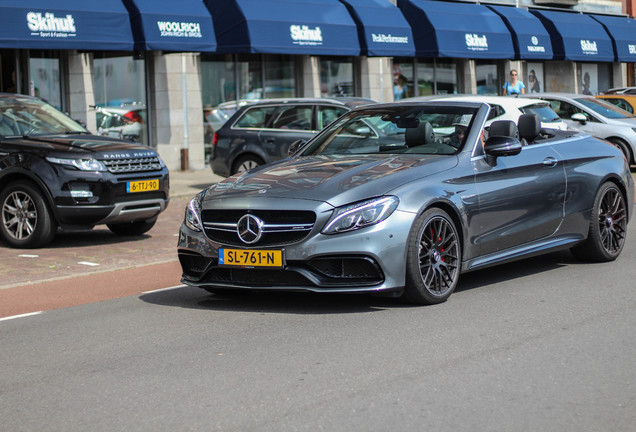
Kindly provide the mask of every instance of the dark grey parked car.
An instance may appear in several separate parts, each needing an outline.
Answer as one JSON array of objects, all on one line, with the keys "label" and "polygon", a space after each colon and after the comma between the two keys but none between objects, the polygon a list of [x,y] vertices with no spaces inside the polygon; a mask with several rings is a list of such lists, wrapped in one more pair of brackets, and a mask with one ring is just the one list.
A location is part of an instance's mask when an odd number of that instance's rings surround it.
[{"label": "dark grey parked car", "polygon": [[569,249],[578,259],[610,262],[621,254],[634,201],[634,182],[620,149],[582,132],[542,129],[538,114],[524,114],[515,122],[507,120],[493,122],[486,133],[485,126],[491,107],[486,103],[442,101],[373,105],[352,110],[297,150],[292,157],[227,179],[199,193],[187,207],[178,242],[178,253],[183,271],[182,282],[214,292],[243,289],[300,290],[323,292],[365,292],[398,294],[415,303],[437,303],[445,301],[457,286],[461,273],[556,250]]},{"label": "dark grey parked car", "polygon": [[290,144],[298,139],[308,140],[320,130],[354,107],[375,102],[368,99],[352,98],[301,98],[264,100],[258,103],[241,107],[214,135],[210,160],[211,169],[218,175],[225,176],[244,171],[286,157]]}]

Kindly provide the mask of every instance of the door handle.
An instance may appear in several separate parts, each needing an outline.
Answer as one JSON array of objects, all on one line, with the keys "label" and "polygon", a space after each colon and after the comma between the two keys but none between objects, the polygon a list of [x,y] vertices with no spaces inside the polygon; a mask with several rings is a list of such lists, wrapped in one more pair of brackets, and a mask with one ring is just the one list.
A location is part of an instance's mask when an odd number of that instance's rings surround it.
[{"label": "door handle", "polygon": [[556,158],[552,157],[548,157],[543,160],[543,165],[551,167],[554,166],[556,166],[558,162]]}]

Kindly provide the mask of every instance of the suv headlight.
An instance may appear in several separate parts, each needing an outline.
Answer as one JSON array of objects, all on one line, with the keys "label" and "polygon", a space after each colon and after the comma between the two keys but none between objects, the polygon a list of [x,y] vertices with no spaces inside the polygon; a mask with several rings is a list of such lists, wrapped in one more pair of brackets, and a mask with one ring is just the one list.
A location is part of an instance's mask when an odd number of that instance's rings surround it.
[{"label": "suv headlight", "polygon": [[50,162],[56,164],[63,165],[67,167],[72,167],[79,170],[86,171],[107,171],[106,167],[101,161],[94,159],[65,159],[61,158],[47,157],[46,159]]},{"label": "suv headlight", "polygon": [[199,232],[203,230],[203,226],[201,220],[201,204],[206,192],[206,190],[199,192],[186,206],[184,222],[187,227],[192,230]]},{"label": "suv headlight", "polygon": [[390,216],[398,206],[399,200],[396,196],[387,196],[360,202],[337,208],[322,232],[324,234],[335,234],[355,230],[382,222]]}]

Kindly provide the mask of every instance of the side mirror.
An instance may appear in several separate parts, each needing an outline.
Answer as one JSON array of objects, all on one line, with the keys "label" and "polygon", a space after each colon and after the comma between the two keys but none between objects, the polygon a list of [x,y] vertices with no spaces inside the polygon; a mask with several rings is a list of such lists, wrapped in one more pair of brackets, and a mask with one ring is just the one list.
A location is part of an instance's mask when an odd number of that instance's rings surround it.
[{"label": "side mirror", "polygon": [[522,144],[518,139],[504,136],[492,136],[487,139],[484,145],[484,150],[487,156],[489,163],[494,164],[497,157],[504,157],[516,155],[520,153],[522,149]]},{"label": "side mirror", "polygon": [[587,117],[582,113],[576,113],[571,116],[571,118],[572,120],[577,121],[584,125],[587,121]]},{"label": "side mirror", "polygon": [[288,150],[288,156],[290,157],[296,154],[299,150],[306,142],[306,140],[299,139],[299,140],[294,141],[290,146]]}]

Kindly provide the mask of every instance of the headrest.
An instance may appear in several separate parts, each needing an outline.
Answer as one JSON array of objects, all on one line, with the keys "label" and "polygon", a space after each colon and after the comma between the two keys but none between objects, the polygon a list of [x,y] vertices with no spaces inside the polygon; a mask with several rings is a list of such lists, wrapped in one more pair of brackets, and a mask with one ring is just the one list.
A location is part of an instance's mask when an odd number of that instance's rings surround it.
[{"label": "headrest", "polygon": [[518,121],[518,129],[520,137],[529,141],[533,141],[540,133],[541,127],[541,123],[539,115],[535,113],[521,114]]},{"label": "headrest", "polygon": [[508,137],[519,138],[518,128],[515,122],[508,120],[499,120],[491,123],[488,134],[488,136],[504,136]]},{"label": "headrest", "polygon": [[405,132],[405,142],[408,147],[413,147],[415,146],[428,144],[434,142],[434,131],[432,126],[429,122],[423,121],[425,122],[420,122],[416,128],[407,128]]}]

